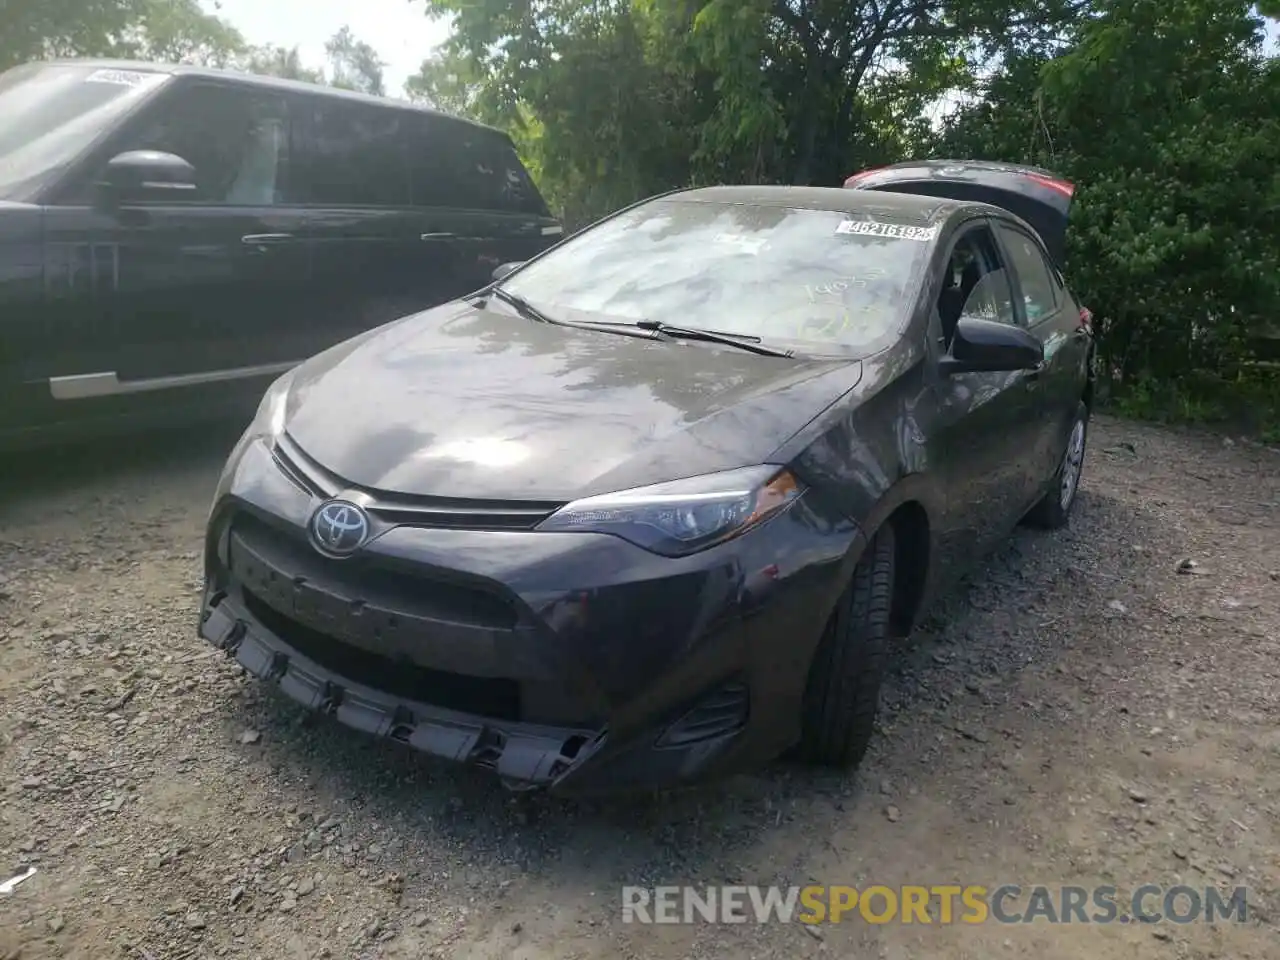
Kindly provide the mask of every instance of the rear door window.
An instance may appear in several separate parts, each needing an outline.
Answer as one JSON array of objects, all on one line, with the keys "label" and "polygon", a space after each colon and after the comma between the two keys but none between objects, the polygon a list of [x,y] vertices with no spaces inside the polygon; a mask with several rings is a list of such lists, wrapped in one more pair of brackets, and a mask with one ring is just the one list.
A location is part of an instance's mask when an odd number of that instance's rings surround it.
[{"label": "rear door window", "polygon": [[1028,322],[1032,324],[1054,313],[1061,304],[1061,298],[1053,270],[1034,240],[1021,231],[1001,223],[997,228],[1019,282]]},{"label": "rear door window", "polygon": [[503,134],[446,117],[424,114],[416,124],[416,132],[412,139],[413,199],[417,207],[455,207],[467,209],[546,216],[547,210],[544,201],[508,138]]},{"label": "rear door window", "polygon": [[334,207],[407,207],[411,205],[409,158],[403,127],[405,121],[403,112],[339,100],[316,99],[311,104],[309,112],[310,126],[305,170],[307,198],[310,204]]}]

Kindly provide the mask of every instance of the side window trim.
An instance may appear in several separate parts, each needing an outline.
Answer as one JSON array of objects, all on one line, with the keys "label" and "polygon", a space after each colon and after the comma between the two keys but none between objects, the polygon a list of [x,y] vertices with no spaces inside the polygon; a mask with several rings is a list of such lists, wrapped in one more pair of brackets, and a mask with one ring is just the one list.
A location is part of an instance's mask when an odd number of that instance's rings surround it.
[{"label": "side window trim", "polygon": [[1047,253],[1039,240],[1015,223],[998,217],[993,223],[993,232],[1002,251],[1002,256],[1007,260],[1012,261],[1004,235],[1004,231],[1017,235],[1031,244],[1043,263],[1054,288],[1051,292],[1054,299],[1053,307],[1036,318],[1033,322],[1026,316],[1024,294],[1021,277],[1016,268],[1011,270],[1012,278],[1011,282],[1015,288],[1015,305],[1022,318],[1022,326],[1027,329],[1033,329],[1060,316],[1065,304],[1065,287],[1058,275],[1057,267]]}]

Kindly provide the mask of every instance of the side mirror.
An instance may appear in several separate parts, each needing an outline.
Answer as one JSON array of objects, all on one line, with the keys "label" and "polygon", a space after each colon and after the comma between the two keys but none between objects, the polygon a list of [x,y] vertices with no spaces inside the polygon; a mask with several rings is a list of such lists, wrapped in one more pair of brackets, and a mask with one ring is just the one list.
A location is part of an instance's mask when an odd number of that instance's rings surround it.
[{"label": "side mirror", "polygon": [[110,160],[96,186],[98,203],[111,209],[119,204],[146,200],[156,202],[192,200],[197,189],[195,168],[180,156],[159,151],[139,150],[121,153]]},{"label": "side mirror", "polygon": [[942,372],[947,375],[964,372],[1002,372],[1037,369],[1044,361],[1043,343],[1025,329],[1000,322],[969,317],[960,319],[953,336],[950,354],[941,363]]},{"label": "side mirror", "polygon": [[501,264],[494,269],[491,276],[494,282],[500,281],[523,265],[523,261],[516,261]]}]

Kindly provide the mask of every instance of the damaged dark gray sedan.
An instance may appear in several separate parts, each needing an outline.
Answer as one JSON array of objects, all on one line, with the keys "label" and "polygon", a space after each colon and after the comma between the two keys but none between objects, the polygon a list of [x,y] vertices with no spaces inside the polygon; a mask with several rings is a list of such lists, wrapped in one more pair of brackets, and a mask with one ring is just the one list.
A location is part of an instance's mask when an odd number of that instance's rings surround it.
[{"label": "damaged dark gray sedan", "polygon": [[523,264],[505,266],[476,294],[371,330],[309,359],[274,383],[221,475],[208,523],[201,636],[291,698],[350,727],[450,759],[493,768],[507,786],[583,793],[679,785],[726,775],[791,752],[821,764],[856,765],[872,734],[885,658],[945,585],[1024,518],[1049,528],[1065,525],[1076,496],[1092,399],[1093,336],[1052,252],[1062,250],[1069,186],[1020,168],[954,165],[844,188],[724,187],[675,191],[622,210]]}]

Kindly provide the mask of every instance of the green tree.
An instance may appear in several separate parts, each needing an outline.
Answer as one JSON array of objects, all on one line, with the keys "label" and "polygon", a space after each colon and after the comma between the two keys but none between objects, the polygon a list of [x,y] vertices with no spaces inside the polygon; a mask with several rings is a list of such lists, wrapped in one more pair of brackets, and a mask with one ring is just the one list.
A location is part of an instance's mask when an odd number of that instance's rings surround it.
[{"label": "green tree", "polygon": [[244,39],[236,29],[217,16],[206,13],[196,0],[5,0],[0,8],[0,70],[29,60],[55,57],[102,56],[224,65],[245,50]]},{"label": "green tree", "polygon": [[[946,88],[967,84],[973,60],[992,56],[1016,45],[1048,44],[1078,10],[1083,0],[545,0],[535,5],[498,0],[425,0],[429,15],[451,18],[455,32],[441,55],[448,76],[463,76],[470,91],[466,107],[489,121],[515,127],[535,117],[541,132],[529,148],[541,165],[550,192],[576,213],[592,216],[656,190],[691,182],[735,180],[836,184],[853,169],[897,157],[925,134],[922,107]],[[441,68],[433,64],[421,83],[440,90]]]},{"label": "green tree", "polygon": [[985,101],[960,111],[943,135],[941,151],[1004,159],[1025,159],[1059,169],[1078,183],[1068,266],[1074,284],[1103,323],[1105,357],[1122,390],[1190,397],[1236,391],[1264,344],[1259,330],[1280,313],[1280,233],[1273,224],[1280,205],[1280,62],[1262,55],[1263,23],[1241,0],[1111,0],[1075,32],[1071,46],[1056,57],[1022,58],[991,82]]},{"label": "green tree", "polygon": [[425,103],[440,110],[460,116],[473,117],[478,114],[478,105],[482,90],[482,82],[472,63],[447,51],[440,51],[423,60],[418,71],[406,81],[405,92],[410,99]]},{"label": "green tree", "polygon": [[356,38],[348,26],[344,26],[326,42],[327,68],[305,64],[297,46],[291,47],[268,45],[250,48],[237,62],[237,68],[252,73],[344,88],[381,96],[385,94],[383,71],[385,65],[372,46]]},{"label": "green tree", "polygon": [[324,69],[309,67],[303,63],[297,45],[291,48],[275,45],[267,45],[252,48],[238,65],[240,69],[250,73],[315,83],[325,83]]},{"label": "green tree", "polygon": [[384,72],[385,64],[371,45],[356,38],[348,26],[343,26],[325,45],[330,67],[329,83],[334,86],[380,96],[385,95]]},{"label": "green tree", "polygon": [[244,38],[234,26],[219,17],[205,13],[195,0],[152,0],[141,4],[136,21],[122,32],[120,53],[148,61],[194,64],[217,67],[227,67],[247,48]]}]

